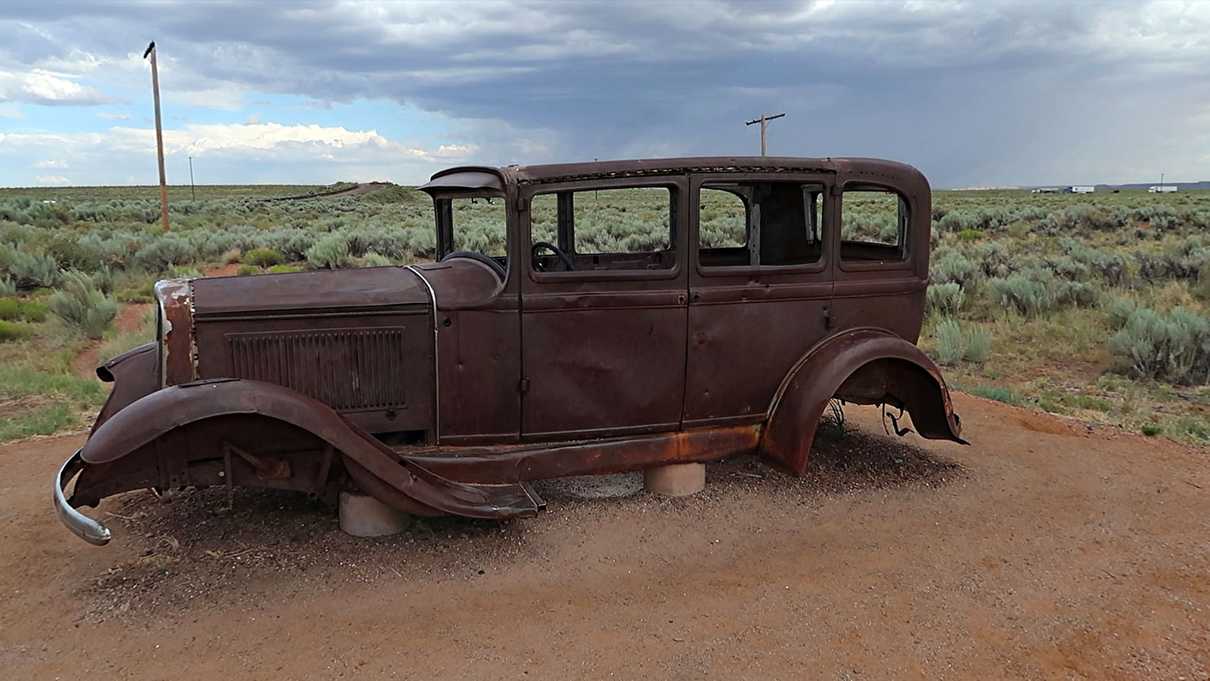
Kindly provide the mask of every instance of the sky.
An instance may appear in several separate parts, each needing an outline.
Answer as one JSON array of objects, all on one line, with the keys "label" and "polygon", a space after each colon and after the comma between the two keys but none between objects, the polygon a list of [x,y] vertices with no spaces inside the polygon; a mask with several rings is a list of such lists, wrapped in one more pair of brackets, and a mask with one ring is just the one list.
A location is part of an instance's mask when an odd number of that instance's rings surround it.
[{"label": "sky", "polygon": [[765,112],[788,112],[769,126],[770,154],[791,156],[874,156],[912,163],[940,187],[1058,184],[1210,179],[1210,2],[867,1],[578,3],[480,0],[368,4],[345,2],[97,2],[4,0],[0,16],[0,186],[152,184],[157,182],[149,63],[141,57],[149,39],[157,42],[168,181],[187,184],[190,158],[199,184],[302,183],[386,180],[413,185],[449,165],[535,163],[660,156],[759,154],[759,132],[743,123]]}]

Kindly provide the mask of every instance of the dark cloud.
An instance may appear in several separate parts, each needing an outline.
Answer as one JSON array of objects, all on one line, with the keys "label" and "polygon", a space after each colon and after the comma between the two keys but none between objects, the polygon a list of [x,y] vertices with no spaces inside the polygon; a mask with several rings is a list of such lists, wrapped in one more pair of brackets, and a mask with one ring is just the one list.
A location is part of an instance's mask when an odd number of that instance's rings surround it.
[{"label": "dark cloud", "polygon": [[754,132],[741,123],[764,110],[791,113],[771,128],[773,151],[787,154],[888,156],[919,164],[939,185],[1135,179],[1160,163],[1210,175],[1204,113],[1210,98],[1210,5],[1162,3],[847,3],[753,2],[663,3],[476,2],[447,4],[355,5],[341,3],[121,5],[43,3],[11,5],[0,11],[13,42],[0,50],[8,59],[31,63],[77,48],[108,56],[128,55],[154,36],[172,70],[201,88],[239,87],[333,101],[384,97],[462,120],[463,133],[492,162],[646,155],[750,152],[756,148]]}]

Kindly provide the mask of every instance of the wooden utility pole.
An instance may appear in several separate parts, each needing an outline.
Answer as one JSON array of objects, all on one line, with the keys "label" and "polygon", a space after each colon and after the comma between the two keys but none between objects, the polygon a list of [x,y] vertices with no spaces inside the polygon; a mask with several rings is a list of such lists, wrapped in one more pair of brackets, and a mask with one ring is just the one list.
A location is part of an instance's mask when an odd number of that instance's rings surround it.
[{"label": "wooden utility pole", "polygon": [[163,143],[159,86],[155,44],[152,40],[142,56],[146,59],[150,56],[153,89],[157,150],[160,190],[162,227],[165,232],[169,231],[168,204]]},{"label": "wooden utility pole", "polygon": [[750,126],[759,123],[760,127],[761,155],[762,157],[767,155],[767,146],[766,135],[767,125],[769,121],[777,119],[786,116],[786,112],[774,114],[763,114],[758,118],[746,122],[746,126]]},{"label": "wooden utility pole", "polygon": [[190,176],[191,192],[191,200],[195,201],[196,197],[193,168],[192,161],[192,156],[188,156]]}]

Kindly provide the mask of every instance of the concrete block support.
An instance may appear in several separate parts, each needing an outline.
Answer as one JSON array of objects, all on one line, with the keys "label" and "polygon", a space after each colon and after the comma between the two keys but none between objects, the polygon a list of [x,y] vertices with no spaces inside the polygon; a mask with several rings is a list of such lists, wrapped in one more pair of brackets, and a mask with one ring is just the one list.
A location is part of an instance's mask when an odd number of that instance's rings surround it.
[{"label": "concrete block support", "polygon": [[650,492],[666,496],[678,497],[695,494],[703,490],[705,485],[705,465],[700,463],[691,463],[687,464],[675,464],[651,468],[644,471],[644,481],[646,489]]},{"label": "concrete block support", "polygon": [[411,516],[386,505],[371,496],[343,491],[339,495],[339,520],[342,531],[355,537],[371,537],[386,536],[400,533],[410,524]]}]

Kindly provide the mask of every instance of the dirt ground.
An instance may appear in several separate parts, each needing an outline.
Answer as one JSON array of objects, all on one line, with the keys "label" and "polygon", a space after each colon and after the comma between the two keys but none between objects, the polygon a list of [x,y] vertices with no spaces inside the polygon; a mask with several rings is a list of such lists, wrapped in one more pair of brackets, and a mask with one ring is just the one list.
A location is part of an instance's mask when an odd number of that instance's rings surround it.
[{"label": "dirt ground", "polygon": [[808,477],[794,480],[748,458],[711,465],[707,491],[691,499],[665,500],[642,494],[622,499],[582,501],[554,494],[538,518],[502,524],[448,519],[420,522],[397,537],[362,541],[340,534],[332,512],[300,496],[257,492],[238,494],[230,510],[221,491],[183,493],[167,504],[142,491],[108,500],[96,511],[116,532],[108,548],[90,547],[61,528],[50,507],[50,482],[56,466],[82,439],[76,435],[0,447],[0,594],[0,677],[7,679],[317,678],[482,679],[814,679],[1210,679],[1210,468],[1206,451],[1062,420],[960,395],[956,403],[973,446],[888,438],[874,410],[849,409],[849,434],[820,436]]}]

